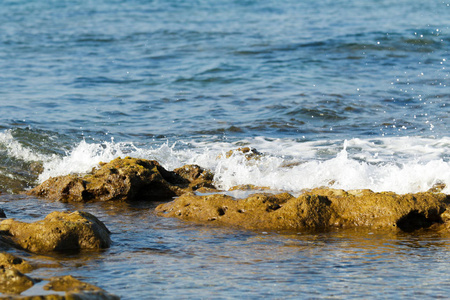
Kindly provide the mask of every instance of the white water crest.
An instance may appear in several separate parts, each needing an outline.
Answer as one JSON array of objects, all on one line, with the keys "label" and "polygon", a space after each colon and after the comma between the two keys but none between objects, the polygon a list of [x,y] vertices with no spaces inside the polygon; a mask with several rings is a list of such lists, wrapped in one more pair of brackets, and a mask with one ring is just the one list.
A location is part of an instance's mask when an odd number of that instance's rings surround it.
[{"label": "white water crest", "polygon": [[[439,139],[415,137],[337,140],[303,141],[288,139],[270,139],[261,137],[235,142],[209,142],[179,141],[173,144],[147,145],[136,146],[132,143],[117,142],[89,143],[84,140],[63,156],[53,155],[44,155],[30,149],[15,140],[8,130],[0,134],[0,149],[12,157],[26,161],[42,161],[44,170],[37,181],[42,182],[51,177],[77,173],[81,174],[89,172],[101,162],[107,162],[118,157],[134,157],[155,160],[169,170],[188,164],[197,164],[212,171],[215,175],[215,183],[218,188],[227,190],[234,186],[249,184],[298,194],[301,190],[319,187],[329,187],[343,189],[370,189],[374,191],[392,191],[400,194],[426,191],[438,184],[445,184],[444,193],[450,194],[450,138],[444,137]],[[226,155],[228,151],[237,149],[244,146],[255,148],[262,154],[249,160],[243,152],[236,151],[231,155]]]},{"label": "white water crest", "polygon": [[[443,192],[450,193],[450,166],[448,149],[450,144],[450,138],[435,139],[412,137],[410,138],[385,138],[373,140],[352,139],[347,141],[323,141],[303,142],[302,141],[258,138],[232,143],[191,143],[165,144],[153,147],[138,147],[130,143],[117,143],[113,141],[100,144],[90,144],[83,141],[64,157],[44,162],[44,171],[39,178],[41,182],[52,176],[88,172],[102,161],[106,162],[118,157],[128,156],[156,160],[169,170],[188,164],[197,164],[212,171],[215,175],[215,184],[221,189],[227,190],[233,186],[248,184],[296,193],[304,189],[327,186],[342,189],[370,189],[374,191],[392,191],[401,194],[405,193],[426,191],[437,184],[446,184]],[[227,151],[239,148],[240,145],[254,147],[263,154],[254,159],[248,159],[242,152],[236,151],[231,155],[226,155]]]},{"label": "white water crest", "polygon": [[25,161],[48,161],[55,157],[53,157],[38,153],[29,148],[24,146],[18,141],[14,138],[10,130],[6,130],[0,133],[0,149],[6,152],[7,156],[17,159]]}]

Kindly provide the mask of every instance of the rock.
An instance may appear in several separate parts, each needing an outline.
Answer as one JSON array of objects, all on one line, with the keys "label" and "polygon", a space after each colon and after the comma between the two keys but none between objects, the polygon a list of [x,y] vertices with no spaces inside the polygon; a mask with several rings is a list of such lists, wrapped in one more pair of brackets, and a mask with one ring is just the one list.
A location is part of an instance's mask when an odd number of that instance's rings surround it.
[{"label": "rock", "polygon": [[114,295],[108,293],[102,289],[98,287],[88,283],[83,282],[69,275],[66,276],[50,278],[49,283],[44,286],[44,290],[65,291],[67,296],[68,295],[77,297],[73,299],[112,299],[110,300],[121,299]]},{"label": "rock", "polygon": [[29,277],[23,274],[15,268],[8,268],[0,265],[0,292],[7,294],[19,294],[28,289],[34,285],[34,281]]},{"label": "rock", "polygon": [[208,170],[206,170],[197,165],[186,165],[182,167],[175,169],[174,172],[175,173],[185,180],[184,185],[185,187],[183,193],[199,190],[199,189],[213,191],[217,191],[213,184],[214,174]]},{"label": "rock", "polygon": [[107,294],[99,292],[84,292],[82,293],[65,293],[65,295],[55,294],[44,295],[30,296],[9,296],[0,298],[2,300],[116,300],[121,299],[114,295]]},{"label": "rock", "polygon": [[231,150],[226,153],[226,158],[228,158],[232,156],[234,154],[239,152],[243,154],[247,160],[254,159],[259,159],[262,155],[263,154],[254,148],[246,147],[242,147],[244,148],[239,148],[235,150]]},{"label": "rock", "polygon": [[449,196],[435,193],[421,193],[401,195],[389,192],[375,193],[369,190],[359,190],[347,191],[331,189],[315,189],[300,195],[296,198],[287,193],[283,193],[275,195],[266,193],[254,194],[244,199],[236,199],[226,195],[218,194],[201,196],[191,193],[183,195],[171,202],[159,205],[156,210],[160,216],[175,217],[185,220],[201,222],[212,222],[216,224],[239,226],[247,229],[270,230],[326,230],[334,228],[366,227],[375,228],[393,228],[405,231],[411,231],[422,228],[426,228],[436,223],[444,223],[441,215],[445,212],[450,201]]},{"label": "rock", "polygon": [[0,208],[0,218],[6,218],[6,215],[3,209]]},{"label": "rock", "polygon": [[123,159],[119,158],[105,164],[101,164],[99,169],[94,169],[91,173],[84,176],[70,175],[51,178],[28,192],[27,194],[31,195],[64,202],[117,201],[124,200],[128,201],[139,200],[155,200],[168,199],[196,189],[202,187],[212,187],[212,174],[197,166],[186,166],[178,169],[172,172],[165,169],[157,162],[148,160],[127,157]]},{"label": "rock", "polygon": [[53,277],[49,279],[49,283],[44,286],[44,290],[65,291],[71,292],[76,291],[76,292],[83,291],[104,291],[98,287],[88,283],[83,282],[69,275],[66,276],[58,277]]},{"label": "rock", "polygon": [[[108,293],[102,289],[91,284],[80,281],[69,275],[67,276],[49,278],[49,283],[44,286],[43,289],[58,292],[65,292],[65,294],[57,293],[59,294],[48,294],[40,296],[15,296],[1,297],[0,299],[29,300],[116,300],[120,299],[119,297]],[[23,288],[27,289],[32,286],[23,285]],[[0,270],[0,282],[1,280],[1,268]],[[10,290],[6,293],[12,293]]]},{"label": "rock", "polygon": [[443,191],[446,187],[446,184],[441,182],[437,182],[439,183],[435,183],[428,191],[428,192],[433,193],[439,193]]},{"label": "rock", "polygon": [[8,253],[0,252],[0,266],[4,267],[5,268],[14,268],[23,273],[26,273],[31,271],[34,269],[33,266],[21,258]]},{"label": "rock", "polygon": [[94,216],[86,212],[75,211],[77,212],[54,212],[50,214],[43,220],[32,223],[27,223],[9,219],[0,222],[0,234],[6,240],[15,246],[31,252],[42,253],[52,251],[89,249],[95,249],[106,248],[110,246],[110,233],[106,226]]},{"label": "rock", "polygon": [[251,184],[243,184],[245,185],[240,185],[231,187],[228,191],[257,191],[270,190],[270,188],[268,187],[264,187],[258,186]]}]

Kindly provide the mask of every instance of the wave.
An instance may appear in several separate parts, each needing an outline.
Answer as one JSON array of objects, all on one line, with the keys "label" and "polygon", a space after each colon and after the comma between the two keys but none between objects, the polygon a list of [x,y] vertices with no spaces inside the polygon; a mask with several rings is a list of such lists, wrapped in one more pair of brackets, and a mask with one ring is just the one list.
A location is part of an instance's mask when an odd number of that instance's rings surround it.
[{"label": "wave", "polygon": [[[271,139],[260,137],[233,142],[187,141],[149,145],[110,141],[97,143],[83,140],[62,154],[45,154],[29,147],[17,139],[8,130],[0,134],[0,152],[3,156],[1,169],[3,173],[7,172],[6,158],[29,163],[38,162],[43,165],[41,171],[35,182],[28,182],[29,186],[42,182],[51,177],[77,173],[86,173],[98,166],[99,162],[106,162],[118,157],[128,156],[156,160],[169,170],[188,164],[196,164],[209,169],[215,174],[215,183],[219,188],[227,190],[234,186],[248,184],[296,193],[306,189],[325,186],[342,189],[370,189],[377,192],[392,191],[400,194],[425,191],[437,185],[445,185],[443,192],[450,193],[450,155],[447,150],[450,145],[450,138],[446,137],[438,139],[418,137],[363,139],[309,141],[302,137],[295,139]],[[249,147],[257,149],[262,154],[250,159],[242,152],[234,151],[231,155],[227,152],[240,147]]]}]

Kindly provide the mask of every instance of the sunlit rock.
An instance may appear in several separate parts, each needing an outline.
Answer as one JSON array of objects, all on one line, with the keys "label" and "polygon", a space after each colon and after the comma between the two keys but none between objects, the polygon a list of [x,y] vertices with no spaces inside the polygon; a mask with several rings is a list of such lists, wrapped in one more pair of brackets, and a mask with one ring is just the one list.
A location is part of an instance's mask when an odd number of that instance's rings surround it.
[{"label": "sunlit rock", "polygon": [[0,224],[0,234],[4,240],[17,247],[32,252],[40,253],[44,252],[55,251],[89,249],[99,249],[109,247],[111,242],[110,237],[110,233],[106,226],[94,216],[88,213],[76,211],[77,212],[54,212],[50,214],[43,220],[32,223],[27,223],[10,219],[3,220]]},{"label": "sunlit rock", "polygon": [[159,205],[156,210],[161,216],[174,217],[186,220],[200,222],[211,222],[215,224],[230,225],[251,229],[268,230],[326,230],[334,228],[366,227],[375,228],[390,228],[411,231],[422,228],[426,228],[444,222],[441,216],[446,210],[450,199],[446,194],[432,193],[421,193],[401,195],[389,192],[375,193],[369,190],[355,190],[349,191],[330,189],[314,189],[295,197],[286,193],[275,195],[264,193],[254,194],[244,199],[236,199],[227,195],[219,194],[199,196],[192,193],[183,195],[171,202]]},{"label": "sunlit rock", "polygon": [[14,268],[10,268],[0,265],[0,293],[9,294],[19,294],[28,289],[34,285],[33,279],[22,273]]},{"label": "sunlit rock", "polygon": [[57,291],[62,291],[66,292],[66,297],[61,299],[88,299],[111,300],[121,299],[114,295],[108,293],[102,289],[94,285],[87,283],[81,281],[69,275],[65,276],[49,278],[49,283],[44,286],[44,290]]},{"label": "sunlit rock", "polygon": [[123,159],[117,158],[108,163],[102,163],[99,169],[95,169],[89,174],[83,176],[70,175],[51,178],[28,192],[28,194],[53,200],[65,202],[113,201],[154,200],[168,199],[196,189],[208,187],[213,189],[211,173],[197,166],[190,165],[172,171],[168,171],[155,161],[127,157]]},{"label": "sunlit rock", "polygon": [[111,294],[96,286],[79,280],[69,275],[65,276],[55,277],[41,280],[48,282],[43,288],[42,295],[30,296],[23,296],[17,295],[31,288],[35,282],[40,280],[34,280],[14,269],[8,270],[2,269],[0,266],[0,292],[11,295],[2,297],[0,299],[29,300],[116,300],[120,299],[118,296]]},{"label": "sunlit rock", "polygon": [[35,268],[33,266],[23,259],[21,258],[8,253],[0,252],[0,266],[2,266],[5,268],[14,268],[23,273],[26,273],[31,271]]}]

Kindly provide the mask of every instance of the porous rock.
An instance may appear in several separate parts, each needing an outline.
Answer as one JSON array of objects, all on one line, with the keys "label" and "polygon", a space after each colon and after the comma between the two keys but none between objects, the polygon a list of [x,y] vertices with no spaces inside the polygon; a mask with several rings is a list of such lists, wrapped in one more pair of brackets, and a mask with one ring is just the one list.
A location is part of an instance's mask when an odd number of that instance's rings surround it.
[{"label": "porous rock", "polygon": [[31,271],[34,269],[33,266],[23,259],[14,255],[8,253],[2,252],[0,252],[0,267],[9,268],[9,269],[14,268],[23,273],[26,273]]},{"label": "porous rock", "polygon": [[106,248],[110,246],[110,233],[106,226],[94,216],[86,212],[77,211],[75,212],[53,212],[46,216],[44,220],[39,221],[32,223],[27,223],[10,219],[3,220],[0,224],[0,235],[7,241],[17,247],[31,252],[40,253],[52,251],[89,249],[95,249]]},{"label": "porous rock", "polygon": [[99,168],[86,175],[69,175],[50,178],[27,193],[31,195],[64,202],[112,201],[155,200],[168,199],[202,187],[214,188],[212,184],[212,174],[195,165],[190,165],[171,171],[167,171],[156,161],[127,157],[123,159],[119,157],[108,163],[101,163]]},{"label": "porous rock", "polygon": [[348,191],[332,189],[314,189],[295,197],[285,192],[277,195],[266,193],[254,194],[244,199],[236,199],[230,196],[219,194],[199,196],[192,193],[186,194],[168,203],[161,204],[155,209],[161,216],[174,217],[186,220],[236,226],[248,229],[271,230],[322,230],[336,228],[347,228],[360,226],[374,228],[397,228],[404,231],[411,231],[444,222],[442,216],[450,215],[447,208],[450,201],[448,195],[437,193],[421,193],[401,195],[390,192],[375,193],[369,190],[358,190]]}]

